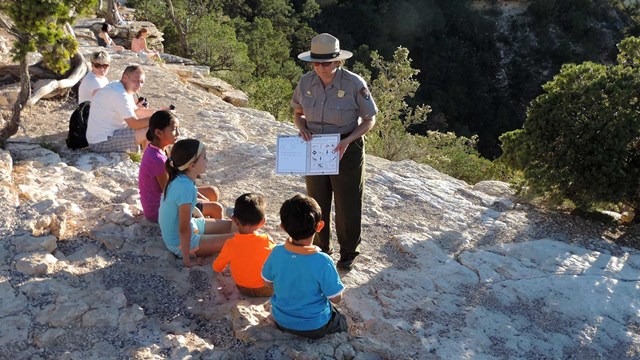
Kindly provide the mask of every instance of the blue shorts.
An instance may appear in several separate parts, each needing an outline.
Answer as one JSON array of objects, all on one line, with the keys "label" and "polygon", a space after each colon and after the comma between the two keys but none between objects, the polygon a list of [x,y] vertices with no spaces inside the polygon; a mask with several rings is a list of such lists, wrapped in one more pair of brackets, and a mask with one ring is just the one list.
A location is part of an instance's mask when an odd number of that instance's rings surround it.
[{"label": "blue shorts", "polygon": [[[205,228],[205,218],[191,218],[191,222],[192,234],[190,242],[190,254],[195,254],[196,251],[199,250],[199,247],[201,236],[204,232]],[[177,246],[169,245],[165,243],[167,249],[173,253],[182,259],[183,255],[179,245]]]}]

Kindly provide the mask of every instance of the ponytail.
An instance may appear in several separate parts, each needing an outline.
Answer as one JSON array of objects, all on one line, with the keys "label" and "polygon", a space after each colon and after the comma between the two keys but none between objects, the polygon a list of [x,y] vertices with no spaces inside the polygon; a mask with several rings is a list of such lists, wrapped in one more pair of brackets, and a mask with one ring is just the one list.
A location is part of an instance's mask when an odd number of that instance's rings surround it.
[{"label": "ponytail", "polygon": [[167,159],[165,163],[165,168],[169,178],[164,190],[164,198],[166,199],[167,194],[170,183],[181,174],[188,170],[188,166],[198,158],[204,146],[199,140],[193,139],[184,139],[175,143],[171,151],[171,155]]}]

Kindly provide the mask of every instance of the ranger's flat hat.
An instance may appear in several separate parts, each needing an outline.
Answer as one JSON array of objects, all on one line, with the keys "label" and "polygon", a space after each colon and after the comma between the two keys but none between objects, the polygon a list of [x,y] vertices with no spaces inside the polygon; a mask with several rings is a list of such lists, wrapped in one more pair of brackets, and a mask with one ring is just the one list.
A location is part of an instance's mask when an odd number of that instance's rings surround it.
[{"label": "ranger's flat hat", "polygon": [[342,50],[340,48],[339,40],[330,34],[326,33],[321,33],[312,38],[311,43],[311,50],[298,55],[298,59],[308,62],[329,62],[348,59],[354,55],[350,51]]}]

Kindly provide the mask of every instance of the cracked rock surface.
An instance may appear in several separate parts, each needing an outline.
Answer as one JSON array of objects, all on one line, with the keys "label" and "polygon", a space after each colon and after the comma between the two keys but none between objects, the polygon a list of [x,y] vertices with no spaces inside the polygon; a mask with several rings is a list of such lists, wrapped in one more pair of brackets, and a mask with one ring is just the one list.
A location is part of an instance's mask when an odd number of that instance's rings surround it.
[{"label": "cracked rock surface", "polygon": [[[340,273],[347,289],[339,309],[351,318],[350,331],[312,342],[278,331],[269,318],[269,299],[247,299],[239,294],[227,272],[214,276],[210,264],[186,270],[164,247],[157,226],[142,219],[137,186],[138,164],[123,154],[95,154],[63,148],[69,118],[74,106],[72,101],[43,101],[25,112],[24,127],[0,155],[0,353],[3,359],[432,359],[640,359],[640,251],[615,244],[623,237],[627,243],[638,243],[637,228],[622,229],[562,214],[542,211],[520,202],[504,182],[484,182],[472,186],[412,161],[394,162],[368,156],[361,255],[355,269]],[[287,237],[279,228],[278,209],[283,200],[305,190],[303,177],[274,175],[276,134],[296,134],[293,125],[277,122],[266,112],[234,107],[216,96],[179,80],[177,75],[152,62],[142,62],[148,76],[142,94],[155,106],[175,104],[183,136],[201,139],[207,146],[210,167],[199,183],[217,185],[222,191],[222,203],[229,205],[243,192],[260,192],[268,199],[267,222],[263,230],[280,243]],[[116,80],[126,65],[141,60],[126,54],[115,54],[109,77]]]}]

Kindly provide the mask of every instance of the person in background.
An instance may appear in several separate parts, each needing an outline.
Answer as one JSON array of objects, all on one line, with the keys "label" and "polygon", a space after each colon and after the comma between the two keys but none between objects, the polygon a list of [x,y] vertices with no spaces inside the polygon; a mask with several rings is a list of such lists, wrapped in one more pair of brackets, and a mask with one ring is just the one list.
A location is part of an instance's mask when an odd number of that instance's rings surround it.
[{"label": "person in background", "polygon": [[[168,181],[169,177],[165,167],[169,147],[175,143],[179,135],[179,120],[171,111],[162,110],[154,113],[149,120],[149,126],[146,136],[149,143],[143,153],[138,176],[140,199],[145,218],[152,222],[158,222],[158,212],[160,205],[163,191]],[[218,196],[218,190],[214,187],[198,187],[198,201],[195,206],[202,212],[203,216],[220,219],[222,218],[223,208],[221,204],[217,202]],[[212,198],[205,197],[202,193],[208,193]]]},{"label": "person in background", "polygon": [[314,134],[340,134],[341,140],[334,151],[340,154],[339,174],[306,176],[305,180],[308,195],[314,198],[320,205],[325,226],[315,239],[315,243],[327,254],[333,254],[330,238],[331,204],[335,198],[335,220],[337,239],[340,246],[340,258],[337,264],[338,268],[348,270],[352,268],[359,253],[359,246],[361,242],[361,222],[365,173],[365,148],[364,135],[373,128],[378,110],[364,80],[358,75],[343,68],[344,61],[352,56],[351,52],[340,49],[339,40],[330,34],[324,33],[311,38],[311,51],[300,53],[298,58],[313,65],[313,70],[303,75],[296,87],[291,102],[294,112],[294,122],[299,131],[299,135],[308,142]]},{"label": "person in background", "polygon": [[109,31],[111,30],[110,24],[104,23],[98,36],[98,46],[102,46],[117,52],[125,50],[124,46],[116,45],[109,35]]},{"label": "person in background", "polygon": [[167,159],[165,167],[169,177],[160,206],[158,219],[163,240],[168,250],[183,259],[183,266],[188,267],[205,264],[203,258],[214,254],[221,250],[225,242],[233,236],[233,225],[231,221],[204,218],[196,211],[197,191],[195,180],[207,170],[207,157],[204,143],[195,139],[184,139],[175,143],[172,149],[171,156]]},{"label": "person in background", "polygon": [[273,288],[265,285],[261,275],[263,265],[275,244],[268,234],[259,234],[258,230],[265,224],[265,202],[264,197],[258,194],[246,193],[236,199],[231,219],[238,228],[238,232],[225,243],[220,253],[213,264],[213,271],[220,273],[230,264],[231,274],[241,295],[252,297],[265,297],[273,295]]},{"label": "person in background", "polygon": [[320,207],[313,198],[298,194],[283,203],[280,209],[281,226],[290,237],[285,244],[276,246],[267,259],[262,270],[262,275],[266,285],[273,286],[274,294],[271,298],[272,314],[278,329],[308,338],[316,339],[331,333],[348,331],[347,318],[332,305],[340,302],[345,288],[341,281],[332,259],[313,244],[314,234],[322,230],[324,225]]},{"label": "person in background", "polygon": [[135,37],[131,42],[131,50],[136,53],[141,57],[149,57],[155,60],[159,60],[159,54],[157,51],[148,49],[146,39],[148,35],[148,31],[147,28],[141,28],[137,33]]},{"label": "person in background", "polygon": [[105,86],[110,82],[106,76],[110,65],[111,59],[110,55],[106,51],[102,50],[93,54],[91,58],[91,71],[88,72],[81,81],[78,92],[78,105],[86,101],[91,101],[98,90],[99,90]]},{"label": "person in background", "polygon": [[[96,152],[137,152],[139,143],[143,145],[143,150],[146,146],[147,140],[146,135],[150,117],[156,110],[140,107],[135,104],[133,95],[141,88],[145,81],[144,69],[137,65],[131,65],[124,70],[121,80],[112,82],[97,92],[91,103],[87,127],[86,136],[90,149]],[[157,110],[168,110],[167,106]]]}]

